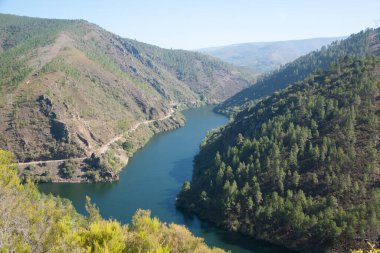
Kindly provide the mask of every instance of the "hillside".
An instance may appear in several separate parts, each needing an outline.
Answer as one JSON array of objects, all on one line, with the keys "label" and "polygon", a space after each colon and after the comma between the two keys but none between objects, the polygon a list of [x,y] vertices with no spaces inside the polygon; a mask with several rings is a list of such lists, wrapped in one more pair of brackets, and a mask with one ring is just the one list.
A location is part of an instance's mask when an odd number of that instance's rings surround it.
[{"label": "hillside", "polygon": [[357,34],[352,35],[346,39],[334,42],[331,45],[322,47],[319,51],[314,51],[291,62],[272,72],[265,75],[252,85],[233,96],[217,106],[216,111],[231,115],[245,108],[255,104],[259,100],[264,97],[270,95],[294,82],[302,80],[312,73],[318,70],[327,70],[331,64],[346,56],[350,56],[354,57],[367,55],[371,47],[376,44],[375,38],[379,32],[379,29],[375,30],[368,29]]},{"label": "hillside", "polygon": [[12,154],[0,149],[0,194],[1,198],[0,213],[0,251],[5,252],[107,252],[111,253],[154,252],[159,253],[178,252],[225,252],[220,249],[209,249],[201,238],[194,237],[184,226],[162,223],[156,218],[151,218],[149,211],[138,210],[135,215],[130,225],[121,225],[118,221],[102,219],[97,208],[87,200],[86,209],[89,215],[85,217],[77,213],[69,201],[41,194],[34,184],[22,184],[17,176],[15,166],[13,166],[14,158]]},{"label": "hillside", "polygon": [[300,40],[279,41],[269,42],[244,43],[218,47],[207,48],[196,50],[198,51],[218,58],[235,65],[248,68],[258,73],[262,73],[275,70],[281,66],[294,60],[299,57],[325,46],[335,41],[343,39],[343,37],[337,37],[335,38],[316,38]]},{"label": "hillside", "polygon": [[[19,162],[24,162],[25,176],[37,175],[37,179],[52,180],[96,181],[106,177],[111,180],[117,178],[117,173],[127,160],[126,154],[130,154],[146,142],[148,138],[156,132],[180,126],[183,122],[182,116],[177,113],[172,114],[172,108],[181,108],[207,103],[220,102],[248,85],[250,77],[233,66],[211,57],[200,54],[178,50],[168,50],[122,38],[86,21],[78,20],[55,20],[23,17],[0,14],[0,146],[15,153]],[[46,161],[54,159],[58,162],[40,163],[27,163],[33,161]],[[150,124],[142,124],[134,131],[129,131],[142,121]],[[64,164],[61,159],[76,158]],[[111,151],[104,152],[104,146],[111,147]],[[95,156],[86,160],[93,152]],[[110,140],[115,140],[115,144],[111,145]]]},{"label": "hillside", "polygon": [[[331,66],[330,70],[317,72],[302,81],[298,82],[237,114],[232,122],[226,126],[209,134],[194,161],[194,168],[192,180],[185,183],[177,199],[178,206],[230,230],[235,230],[254,237],[283,245],[301,252],[350,252],[350,249],[366,247],[365,241],[380,244],[380,166],[379,162],[380,110],[380,59],[372,56],[358,59],[348,56]],[[372,53],[379,48],[371,46]]]}]

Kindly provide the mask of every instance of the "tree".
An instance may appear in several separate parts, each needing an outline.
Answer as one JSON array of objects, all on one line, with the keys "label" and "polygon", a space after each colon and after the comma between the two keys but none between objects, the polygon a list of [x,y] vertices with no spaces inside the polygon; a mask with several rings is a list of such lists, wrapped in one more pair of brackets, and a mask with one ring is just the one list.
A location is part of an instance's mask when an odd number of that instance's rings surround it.
[{"label": "tree", "polygon": [[297,171],[295,171],[293,172],[292,181],[295,187],[298,187],[300,178],[300,176]]},{"label": "tree", "polygon": [[62,165],[60,167],[60,172],[62,176],[62,177],[67,178],[72,178],[72,177],[74,174],[77,166],[74,160],[73,159],[69,159],[69,160],[64,161]]},{"label": "tree", "polygon": [[[370,114],[371,122],[378,122],[372,118],[377,117],[375,105],[379,87],[373,90],[373,80],[376,84],[372,60],[358,59],[353,62],[352,58],[348,63],[336,63],[333,70],[316,72],[314,76],[293,84],[282,91],[261,100],[257,105],[253,100],[249,109],[241,111],[228,126],[219,131],[199,153],[194,165],[197,170],[202,170],[202,176],[193,178],[192,188],[187,205],[193,211],[212,221],[243,232],[252,236],[276,241],[288,246],[301,248],[306,251],[314,250],[316,245],[323,245],[320,251],[327,251],[341,247],[352,248],[359,243],[357,238],[367,238],[374,241],[378,241],[380,218],[375,214],[380,213],[380,198],[371,198],[379,184],[379,174],[377,156],[379,147],[375,145],[373,136],[378,136],[378,124],[369,124],[368,118]],[[207,211],[191,199],[195,196],[197,199],[204,190],[209,200]],[[220,157],[220,168],[206,163],[218,150]]]}]

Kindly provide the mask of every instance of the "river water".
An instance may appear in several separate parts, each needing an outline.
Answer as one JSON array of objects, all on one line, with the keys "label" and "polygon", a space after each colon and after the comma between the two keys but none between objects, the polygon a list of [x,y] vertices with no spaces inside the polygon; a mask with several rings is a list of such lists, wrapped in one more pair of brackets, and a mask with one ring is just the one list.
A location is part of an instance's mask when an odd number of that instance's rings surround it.
[{"label": "river water", "polygon": [[93,202],[98,206],[103,217],[116,219],[124,223],[129,223],[133,215],[137,209],[150,209],[153,216],[157,216],[161,221],[183,224],[197,236],[203,237],[209,246],[215,246],[238,253],[246,253],[250,252],[265,253],[271,252],[282,253],[289,253],[290,251],[261,241],[257,241],[239,234],[224,231],[206,222],[200,220],[196,217],[189,217],[175,209],[175,198],[185,180],[190,180],[192,173],[192,162],[194,155],[198,152],[200,143],[208,131],[224,124],[228,121],[226,117],[213,113],[211,106],[205,106],[200,108],[187,110],[183,112],[186,118],[186,125],[179,129],[155,135],[142,149],[136,152],[120,175],[120,181],[111,183],[83,184],[55,183],[40,184],[39,189],[44,192],[70,199],[77,210],[81,213],[85,214],[84,204],[86,195],[90,196]]}]

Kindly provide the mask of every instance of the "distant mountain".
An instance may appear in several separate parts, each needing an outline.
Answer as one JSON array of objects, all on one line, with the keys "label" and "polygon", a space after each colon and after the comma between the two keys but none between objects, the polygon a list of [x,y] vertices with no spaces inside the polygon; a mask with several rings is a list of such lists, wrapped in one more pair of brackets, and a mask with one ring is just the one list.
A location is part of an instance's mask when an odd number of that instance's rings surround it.
[{"label": "distant mountain", "polygon": [[246,67],[258,73],[268,72],[296,59],[297,58],[310,52],[319,49],[323,46],[330,44],[331,42],[343,39],[345,37],[334,37],[330,38],[316,38],[300,40],[279,41],[271,42],[259,42],[236,44],[225,46],[200,49],[198,51],[221,59],[227,62],[229,62],[238,66]]},{"label": "distant mountain", "polygon": [[238,93],[217,106],[216,110],[219,112],[229,114],[233,114],[241,110],[254,104],[259,100],[266,96],[270,95],[274,92],[286,87],[290,84],[297,81],[301,81],[314,71],[321,70],[327,70],[329,66],[343,57],[350,57],[363,56],[368,53],[371,38],[369,35],[371,31],[367,30],[350,36],[346,39],[339,41],[335,41],[329,45],[323,47],[319,50],[314,51],[298,58],[292,62],[288,63],[281,67],[260,77],[254,84]]},{"label": "distant mountain", "polygon": [[[117,136],[123,135],[138,122],[162,118],[170,112],[172,106],[193,106],[198,104],[221,102],[250,84],[250,76],[232,65],[203,54],[179,50],[168,50],[120,37],[84,20],[58,20],[22,17],[10,15],[0,14],[0,147],[14,152],[20,162],[75,158],[88,156]],[[167,123],[150,127],[141,127],[130,139],[130,143],[123,145],[127,149],[135,149],[154,132],[178,126],[178,119],[169,118]],[[105,160],[116,170],[120,162],[112,151]],[[40,175],[46,175],[46,169],[30,165],[28,171],[32,174],[38,170]],[[53,177],[57,177],[56,170],[51,170]],[[124,136],[118,143],[127,141]]]}]

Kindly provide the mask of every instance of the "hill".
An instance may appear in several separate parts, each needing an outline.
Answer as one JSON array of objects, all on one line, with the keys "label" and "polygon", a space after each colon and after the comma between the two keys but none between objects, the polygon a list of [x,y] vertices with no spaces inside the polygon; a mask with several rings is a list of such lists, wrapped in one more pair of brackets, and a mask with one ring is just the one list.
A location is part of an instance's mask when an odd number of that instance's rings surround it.
[{"label": "hill", "polygon": [[[23,17],[0,14],[0,147],[14,152],[27,177],[37,175],[37,179],[60,181],[117,180],[117,173],[127,160],[126,154],[130,154],[146,142],[148,138],[156,132],[180,126],[184,121],[178,113],[172,113],[172,107],[179,108],[194,106],[204,103],[214,103],[222,101],[248,85],[251,77],[231,65],[211,57],[196,53],[179,50],[168,50],[120,37],[84,20],[55,20]],[[51,161],[34,163],[32,161]],[[63,163],[68,158],[74,159]]]},{"label": "hill", "polygon": [[274,92],[286,87],[291,83],[302,80],[315,71],[320,70],[327,70],[329,66],[343,57],[348,56],[356,57],[368,54],[371,47],[373,45],[375,36],[379,31],[368,30],[352,35],[346,39],[334,42],[327,46],[323,46],[320,50],[314,51],[291,62],[274,71],[263,76],[251,86],[241,91],[217,106],[216,111],[223,113],[232,115],[238,111],[254,104],[263,97],[270,95]]},{"label": "hill", "polygon": [[[304,80],[297,82],[259,102],[254,106],[245,108],[226,126],[209,134],[194,161],[194,168],[192,180],[184,184],[181,192],[178,196],[177,205],[183,208],[230,230],[236,230],[253,237],[276,243],[304,252],[348,252],[352,249],[365,247],[365,241],[380,244],[380,184],[379,143],[380,129],[379,125],[380,109],[380,58],[373,56],[353,57],[349,54],[331,65],[329,70],[315,72]],[[362,50],[363,46],[356,43],[363,41],[363,35],[368,36],[377,41],[369,46],[368,53],[377,55],[380,41],[378,34],[368,31],[350,38],[352,47]]]},{"label": "hill", "polygon": [[333,38],[317,38],[298,40],[264,42],[244,43],[218,47],[207,48],[196,50],[198,51],[218,58],[235,65],[248,68],[258,73],[262,73],[275,70],[281,66],[294,60],[299,57],[311,52],[336,41],[343,39],[345,37],[337,37]]}]

